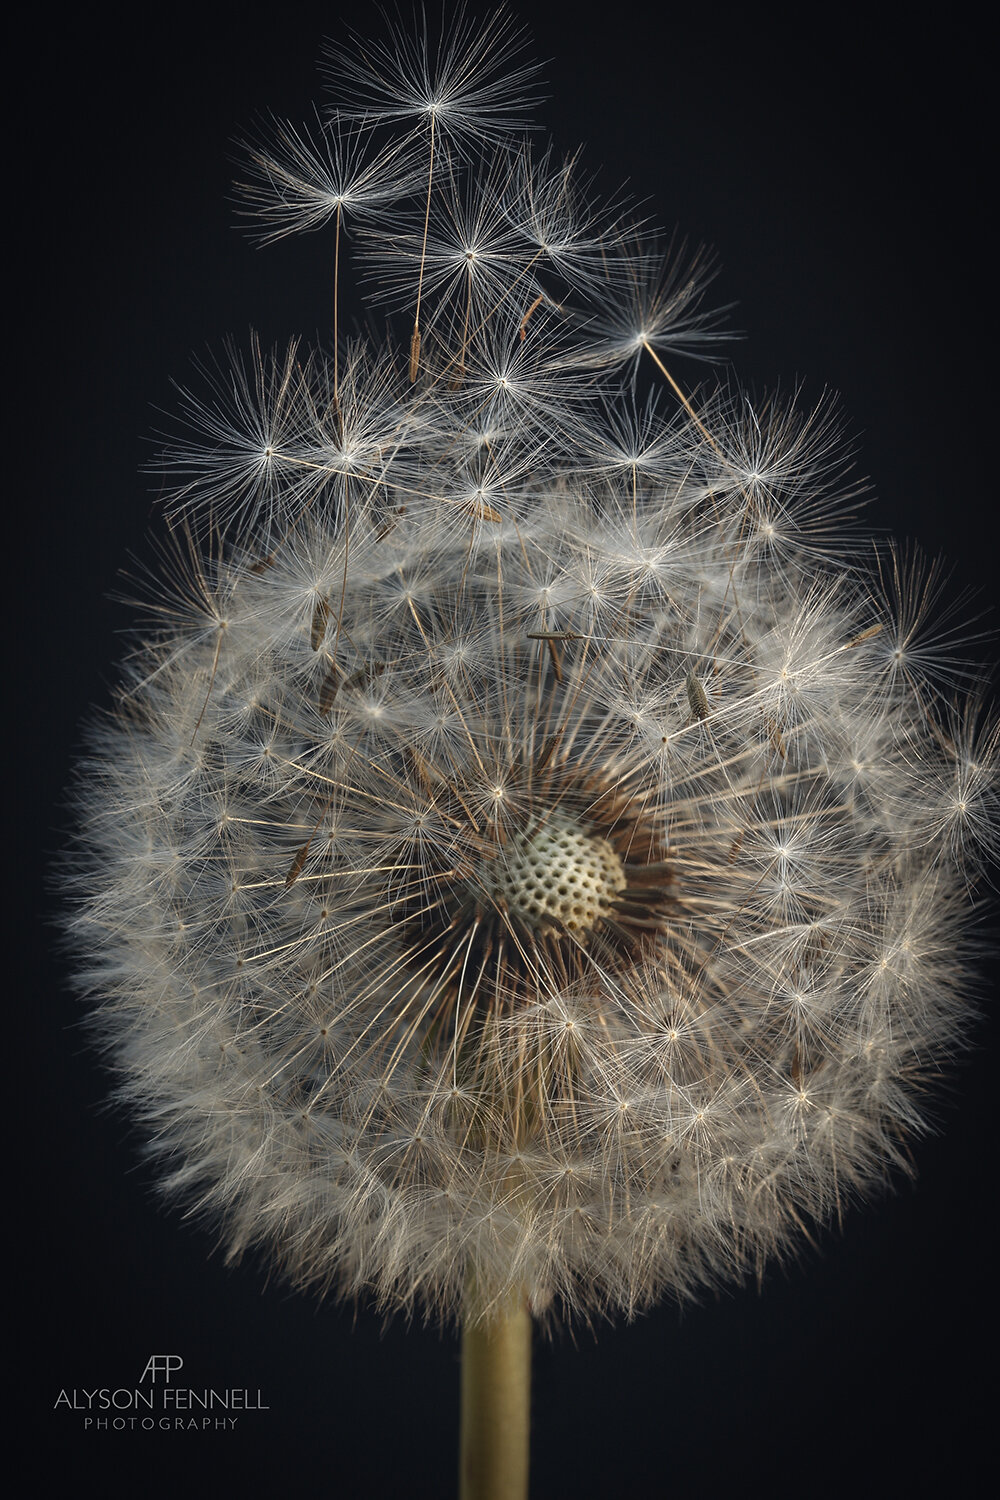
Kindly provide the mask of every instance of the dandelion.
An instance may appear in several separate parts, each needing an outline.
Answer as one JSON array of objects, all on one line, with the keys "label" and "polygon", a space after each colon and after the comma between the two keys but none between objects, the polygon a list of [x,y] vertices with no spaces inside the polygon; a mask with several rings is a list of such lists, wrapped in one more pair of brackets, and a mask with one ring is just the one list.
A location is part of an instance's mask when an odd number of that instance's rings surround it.
[{"label": "dandelion", "polygon": [[[148,1129],[167,1190],[221,1226],[230,1257],[259,1252],[294,1283],[464,1326],[463,1477],[467,1496],[524,1492],[530,1319],[612,1316],[748,1275],[906,1164],[925,1080],[964,1036],[968,1014],[963,942],[976,913],[969,882],[995,825],[997,734],[976,701],[963,702],[951,622],[936,643],[923,624],[935,579],[887,548],[873,569],[829,527],[853,495],[837,478],[830,413],[720,390],[690,398],[663,358],[702,347],[709,328],[697,266],[679,274],[623,232],[620,208],[581,210],[561,162],[514,137],[525,73],[503,16],[476,28],[459,16],[441,47],[356,48],[341,71],[351,84],[320,141],[282,125],[277,148],[253,147],[253,202],[269,235],[326,228],[340,257],[341,212],[358,193],[392,230],[368,271],[415,319],[408,346],[334,342],[334,349],[229,358],[185,404],[186,435],[170,441],[174,562],[147,592],[149,621],[77,780],[81,823],[72,924],[85,986],[124,1101]],[[427,171],[413,172],[412,122],[427,130]],[[662,391],[644,398],[636,369],[643,353]],[[565,205],[558,255],[549,235]]]}]

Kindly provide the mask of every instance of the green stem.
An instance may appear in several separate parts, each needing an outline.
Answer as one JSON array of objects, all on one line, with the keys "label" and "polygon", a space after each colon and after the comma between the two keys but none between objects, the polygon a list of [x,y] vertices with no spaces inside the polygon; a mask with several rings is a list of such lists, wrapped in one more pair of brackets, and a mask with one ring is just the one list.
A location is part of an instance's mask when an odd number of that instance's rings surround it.
[{"label": "green stem", "polygon": [[483,1311],[471,1286],[462,1336],[460,1471],[459,1500],[528,1500],[531,1345],[531,1319],[525,1296],[516,1296],[497,1307]]}]

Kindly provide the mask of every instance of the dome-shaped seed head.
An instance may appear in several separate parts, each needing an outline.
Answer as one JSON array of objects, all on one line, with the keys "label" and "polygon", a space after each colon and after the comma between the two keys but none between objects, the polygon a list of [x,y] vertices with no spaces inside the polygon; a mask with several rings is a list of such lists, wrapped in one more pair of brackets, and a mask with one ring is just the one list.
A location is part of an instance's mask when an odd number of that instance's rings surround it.
[{"label": "dome-shaped seed head", "polygon": [[[534,1310],[622,1311],[745,1273],[907,1161],[902,1140],[922,1125],[922,1091],[966,1030],[974,848],[996,836],[996,734],[922,637],[923,579],[887,550],[877,575],[831,535],[830,422],[721,392],[637,415],[636,358],[676,397],[670,353],[708,336],[694,270],[656,262],[613,213],[604,223],[569,164],[503,136],[509,110],[474,33],[459,29],[431,109],[419,88],[392,110],[361,59],[349,70],[352,100],[368,81],[381,108],[333,120],[322,143],[285,128],[276,153],[257,152],[253,202],[273,232],[325,223],[340,252],[344,216],[376,225],[365,247],[405,325],[396,345],[263,354],[215,371],[187,409],[201,436],[173,449],[177,554],[154,593],[152,626],[125,663],[120,691],[77,778],[81,830],[72,925],[97,1031],[118,1074],[120,1096],[145,1123],[168,1191],[220,1224],[231,1256],[258,1247],[294,1281],[448,1319],[459,1313],[470,1270],[486,1300],[527,1292]],[[479,249],[455,259],[472,226]]]}]

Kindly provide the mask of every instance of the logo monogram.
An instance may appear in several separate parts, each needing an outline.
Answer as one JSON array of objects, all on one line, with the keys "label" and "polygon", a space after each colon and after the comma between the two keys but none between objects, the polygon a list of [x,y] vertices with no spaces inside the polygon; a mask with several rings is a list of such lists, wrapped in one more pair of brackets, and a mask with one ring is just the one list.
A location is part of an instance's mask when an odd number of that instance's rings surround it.
[{"label": "logo monogram", "polygon": [[157,1371],[162,1372],[165,1383],[169,1383],[174,1372],[180,1370],[183,1365],[183,1360],[181,1356],[174,1354],[152,1354],[149,1358],[140,1379],[141,1384],[148,1376],[154,1385],[157,1379]]}]

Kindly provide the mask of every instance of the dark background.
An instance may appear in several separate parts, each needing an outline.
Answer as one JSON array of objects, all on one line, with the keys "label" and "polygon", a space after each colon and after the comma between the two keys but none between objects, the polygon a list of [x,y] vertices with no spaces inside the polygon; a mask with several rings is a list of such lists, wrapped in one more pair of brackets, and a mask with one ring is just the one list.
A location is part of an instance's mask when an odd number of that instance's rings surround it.
[{"label": "dark background", "polygon": [[[326,333],[331,245],[316,235],[258,251],[233,229],[231,141],[265,108],[301,120],[316,94],[319,41],[343,28],[336,6],[300,5],[275,14],[180,4],[123,23],[90,10],[12,49],[8,66],[27,86],[8,183],[24,265],[7,287],[14,331],[6,350],[17,411],[7,408],[13,462],[9,718],[9,810],[18,826],[7,870],[29,913],[16,918],[8,1012],[28,1024],[5,1061],[15,1098],[8,1116],[14,1242],[25,1262],[8,1295],[28,1331],[17,1380],[36,1473],[50,1485],[98,1483],[104,1493],[317,1492],[331,1497],[448,1496],[454,1479],[458,1382],[456,1341],[266,1287],[254,1267],[226,1270],[210,1236],[158,1208],[127,1122],[101,1111],[107,1081],[83,1042],[54,943],[42,876],[70,821],[59,803],[89,704],[105,700],[129,614],[107,599],[130,552],[147,558],[158,519],[145,440],[198,352],[255,327],[264,342]],[[875,493],[867,518],[954,562],[954,591],[977,590],[975,610],[997,597],[991,349],[996,272],[985,226],[984,40],[951,16],[944,34],[919,33],[871,10],[781,12],[711,7],[665,19],[661,6],[620,6],[601,13],[523,6],[549,86],[541,118],[566,150],[584,141],[609,190],[627,179],[660,221],[716,248],[724,268],[714,290],[748,338],[731,349],[736,370],[758,389],[806,378],[806,399],[836,389]],[[963,1486],[986,1449],[984,1325],[991,1309],[995,1086],[985,1024],[980,1049],[956,1070],[953,1098],[938,1111],[944,1133],[916,1144],[919,1183],[850,1216],[790,1269],[683,1312],[666,1306],[635,1324],[538,1344],[535,1367],[534,1500],[632,1495],[709,1497],[807,1486],[812,1495]],[[186,1385],[259,1388],[270,1410],[246,1414],[230,1434],[83,1432],[81,1415],[51,1410],[60,1388],[134,1387],[149,1354],[181,1353]],[[372,5],[342,13],[363,32],[382,26]]]}]

